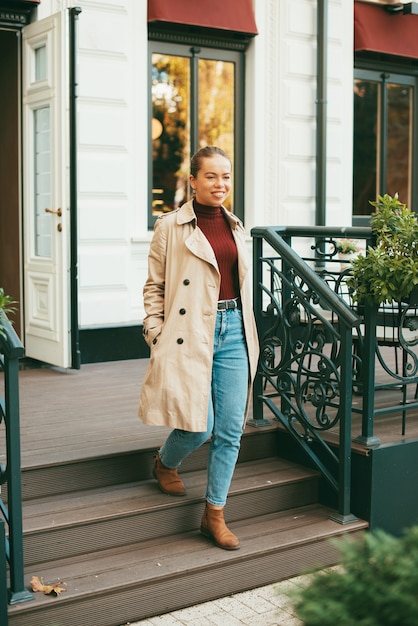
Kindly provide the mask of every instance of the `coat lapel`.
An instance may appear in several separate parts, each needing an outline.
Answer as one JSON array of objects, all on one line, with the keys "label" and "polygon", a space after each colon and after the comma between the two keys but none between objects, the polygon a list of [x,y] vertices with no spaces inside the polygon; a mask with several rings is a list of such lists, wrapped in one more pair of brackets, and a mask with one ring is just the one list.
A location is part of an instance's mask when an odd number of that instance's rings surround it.
[{"label": "coat lapel", "polygon": [[203,233],[199,228],[194,228],[194,229],[190,236],[186,239],[185,244],[188,249],[196,256],[212,265],[219,272],[218,264],[215,255],[211,246],[209,242]]},{"label": "coat lapel", "polygon": [[179,225],[194,222],[192,231],[185,241],[186,247],[196,256],[212,265],[219,272],[218,264],[212,248],[209,242],[200,229],[196,227],[196,216],[193,210],[193,206],[192,201],[186,203],[178,210],[177,221]]}]

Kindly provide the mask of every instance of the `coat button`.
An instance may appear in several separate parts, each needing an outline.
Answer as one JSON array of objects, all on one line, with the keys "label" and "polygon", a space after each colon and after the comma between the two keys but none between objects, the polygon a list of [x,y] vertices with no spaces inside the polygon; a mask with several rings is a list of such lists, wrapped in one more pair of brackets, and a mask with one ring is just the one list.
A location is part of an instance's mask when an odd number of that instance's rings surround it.
[{"label": "coat button", "polygon": [[182,338],[178,338],[177,341],[178,344],[182,344],[184,340]]},{"label": "coat button", "polygon": [[186,309],[182,308],[179,310],[179,313],[180,315],[184,315],[186,313]]},{"label": "coat button", "polygon": [[186,286],[190,284],[190,280],[189,279],[185,279],[183,282],[184,286],[185,284]]}]

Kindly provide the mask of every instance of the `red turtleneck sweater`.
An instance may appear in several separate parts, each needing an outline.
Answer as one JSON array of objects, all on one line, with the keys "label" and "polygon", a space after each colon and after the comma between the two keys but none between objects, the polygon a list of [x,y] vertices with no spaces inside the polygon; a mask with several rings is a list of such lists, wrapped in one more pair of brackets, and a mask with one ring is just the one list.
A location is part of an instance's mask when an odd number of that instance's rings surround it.
[{"label": "red turtleneck sweater", "polygon": [[219,300],[225,300],[239,297],[238,262],[238,257],[236,245],[229,224],[224,216],[220,206],[214,207],[199,204],[196,200],[193,200],[193,206],[197,219],[198,226],[204,234],[213,248],[218,264],[221,277]]}]

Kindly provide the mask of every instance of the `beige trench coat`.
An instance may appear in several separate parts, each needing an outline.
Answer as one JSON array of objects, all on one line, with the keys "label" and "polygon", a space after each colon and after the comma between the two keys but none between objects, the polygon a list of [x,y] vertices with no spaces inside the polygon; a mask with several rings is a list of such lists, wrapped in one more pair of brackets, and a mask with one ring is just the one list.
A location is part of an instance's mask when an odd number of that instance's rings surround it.
[{"label": "beige trench coat", "polygon": [[[150,362],[145,375],[140,395],[139,416],[145,424],[162,425],[194,432],[202,432],[206,430],[213,355],[213,342],[220,283],[219,269],[212,247],[202,232],[196,225],[196,218],[191,200],[180,208],[157,219],[148,259],[148,277],[144,287],[144,337],[151,350]],[[258,360],[258,340],[251,300],[251,278],[245,240],[245,231],[239,219],[222,207],[229,222],[237,246],[239,280],[243,319],[248,353],[250,374],[247,401],[247,409]]]}]

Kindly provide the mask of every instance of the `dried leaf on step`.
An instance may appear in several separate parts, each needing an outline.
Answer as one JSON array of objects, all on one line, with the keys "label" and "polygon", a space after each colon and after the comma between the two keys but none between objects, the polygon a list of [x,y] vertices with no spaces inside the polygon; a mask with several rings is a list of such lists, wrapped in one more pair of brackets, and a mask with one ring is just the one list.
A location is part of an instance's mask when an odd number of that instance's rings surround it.
[{"label": "dried leaf on step", "polygon": [[52,594],[59,596],[61,592],[66,590],[65,587],[60,587],[66,583],[62,582],[54,583],[51,585],[45,585],[43,582],[43,578],[40,579],[36,576],[32,576],[30,583],[31,587],[34,592],[42,592],[47,595]]}]

